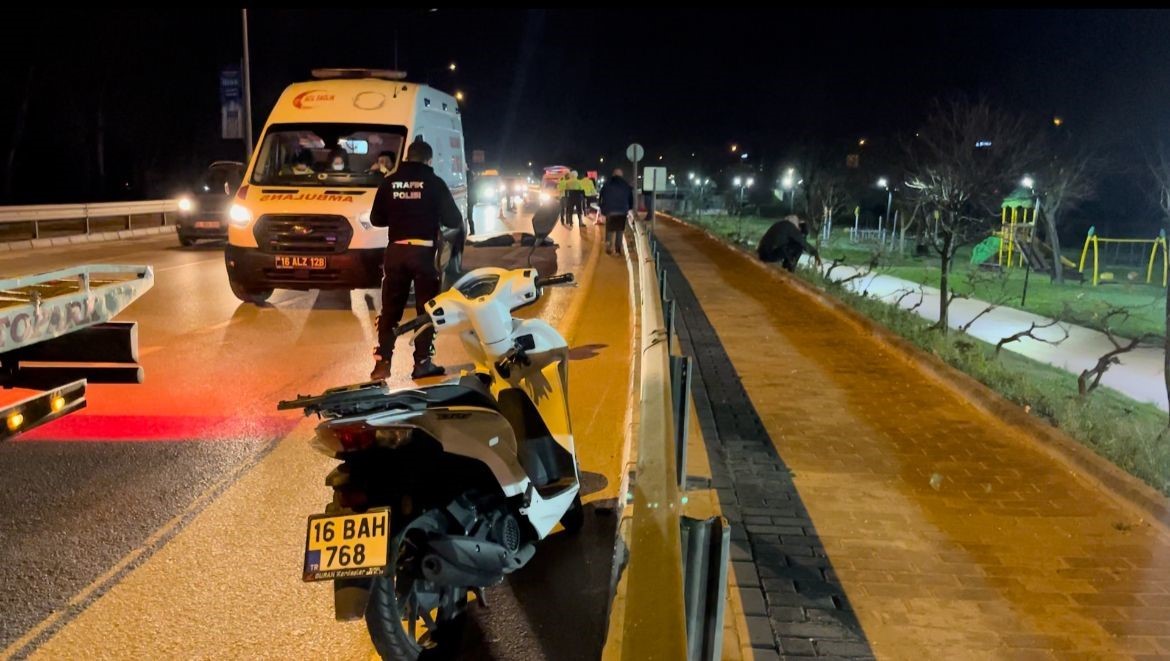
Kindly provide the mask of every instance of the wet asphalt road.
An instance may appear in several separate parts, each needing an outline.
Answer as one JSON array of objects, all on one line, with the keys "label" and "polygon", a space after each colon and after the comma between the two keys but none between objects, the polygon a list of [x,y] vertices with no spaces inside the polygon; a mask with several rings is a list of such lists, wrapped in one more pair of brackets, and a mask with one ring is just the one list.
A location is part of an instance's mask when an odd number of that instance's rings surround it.
[{"label": "wet asphalt road", "polygon": [[[156,286],[118,318],[139,321],[140,361],[146,369],[146,383],[133,386],[90,386],[89,408],[0,446],[0,607],[0,657],[53,656],[94,648],[88,622],[100,622],[107,609],[119,624],[104,628],[97,647],[121,659],[150,654],[209,657],[368,658],[372,648],[354,625],[333,623],[328,586],[299,584],[299,559],[303,519],[329,499],[322,481],[331,461],[307,449],[308,424],[294,414],[275,412],[276,400],[366,379],[374,337],[375,292],[278,292],[265,309],[239,303],[228,290],[220,246],[212,244],[183,250],[171,237],[36,251],[0,257],[0,274],[13,275],[90,262],[151,264],[156,270]],[[531,566],[488,594],[490,609],[477,609],[467,640],[471,658],[598,658],[604,629],[615,516],[590,504],[584,530],[574,538],[553,538],[542,544]],[[152,627],[154,600],[180,608],[195,627],[195,611],[221,609],[203,637]],[[261,601],[278,601],[291,613],[282,620],[255,619],[255,596],[231,601],[240,581],[272,571],[273,587],[261,586]],[[215,541],[202,527],[250,531],[258,539],[241,551],[228,553],[235,541]],[[563,270],[580,264],[588,246],[567,235],[557,256]],[[568,303],[553,295],[534,312],[554,322]],[[392,385],[405,384],[410,351],[398,351]],[[207,565],[233,564],[231,585],[217,585]],[[453,343],[439,343],[439,356],[462,355]],[[170,597],[158,596],[187,580],[193,587]],[[259,514],[253,526],[220,523]],[[278,529],[269,536],[260,531],[269,523]],[[268,500],[288,491],[284,501]]]}]

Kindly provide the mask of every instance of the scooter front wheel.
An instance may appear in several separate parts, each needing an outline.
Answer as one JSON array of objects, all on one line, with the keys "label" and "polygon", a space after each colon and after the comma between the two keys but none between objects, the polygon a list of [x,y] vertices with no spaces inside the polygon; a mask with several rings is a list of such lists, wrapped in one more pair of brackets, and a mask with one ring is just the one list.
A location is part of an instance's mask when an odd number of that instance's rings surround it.
[{"label": "scooter front wheel", "polygon": [[467,589],[438,586],[423,579],[420,566],[424,538],[430,533],[441,531],[441,524],[424,515],[394,537],[389,564],[395,568],[391,575],[377,577],[373,581],[366,613],[367,628],[376,650],[385,661],[426,661],[457,658],[466,624]]}]

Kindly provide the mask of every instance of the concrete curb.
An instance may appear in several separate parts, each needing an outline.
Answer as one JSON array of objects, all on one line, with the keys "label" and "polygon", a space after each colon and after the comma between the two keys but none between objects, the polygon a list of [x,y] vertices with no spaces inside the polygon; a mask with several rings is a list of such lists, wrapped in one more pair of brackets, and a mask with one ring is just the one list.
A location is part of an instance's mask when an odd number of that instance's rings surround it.
[{"label": "concrete curb", "polygon": [[0,242],[0,252],[11,251],[20,251],[44,248],[48,248],[131,239],[175,233],[177,229],[176,224],[130,230],[123,230],[95,233],[84,235],[72,235],[40,239],[5,242]]},{"label": "concrete curb", "polygon": [[847,321],[872,335],[891,347],[898,356],[917,367],[936,381],[976,408],[1001,420],[1021,437],[1032,440],[1034,445],[1065,466],[1069,471],[1151,524],[1170,536],[1170,499],[1049,423],[1026,412],[1022,408],[980,382],[925,351],[811,284],[766,265],[746,250],[733,245],[705,230],[663,213],[657,213],[662,217],[708,236],[725,249],[738,251],[776,280],[789,285],[837,313]]}]

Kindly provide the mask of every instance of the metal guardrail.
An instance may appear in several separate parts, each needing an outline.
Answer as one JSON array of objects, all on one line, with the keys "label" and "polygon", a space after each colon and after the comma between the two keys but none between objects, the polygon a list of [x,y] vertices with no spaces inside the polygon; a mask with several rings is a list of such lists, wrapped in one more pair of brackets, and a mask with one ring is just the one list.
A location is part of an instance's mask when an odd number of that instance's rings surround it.
[{"label": "metal guardrail", "polygon": [[90,219],[127,218],[127,229],[131,229],[132,221],[135,216],[163,214],[163,225],[167,225],[167,214],[178,213],[178,200],[151,200],[146,201],[48,205],[0,206],[0,225],[20,223],[28,223],[32,225],[34,239],[40,237],[40,223],[51,221],[74,220],[85,220],[85,234],[90,232]]},{"label": "metal guardrail", "polygon": [[621,659],[683,659],[687,657],[687,645],[681,537],[681,502],[677,476],[674,419],[671,403],[670,361],[667,330],[661,302],[656,265],[650,251],[646,227],[642,221],[634,221],[633,226],[639,269],[641,383],[636,478],[632,486],[632,516],[627,543],[628,553]]}]

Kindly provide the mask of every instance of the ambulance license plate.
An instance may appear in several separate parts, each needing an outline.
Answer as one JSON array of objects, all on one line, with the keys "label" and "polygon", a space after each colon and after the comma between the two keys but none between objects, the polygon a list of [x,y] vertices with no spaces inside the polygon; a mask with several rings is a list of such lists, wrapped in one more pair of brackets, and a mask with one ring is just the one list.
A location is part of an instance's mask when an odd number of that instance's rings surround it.
[{"label": "ambulance license plate", "polygon": [[322,270],[327,267],[327,261],[325,257],[279,255],[275,257],[275,268],[282,269],[299,269]]}]

